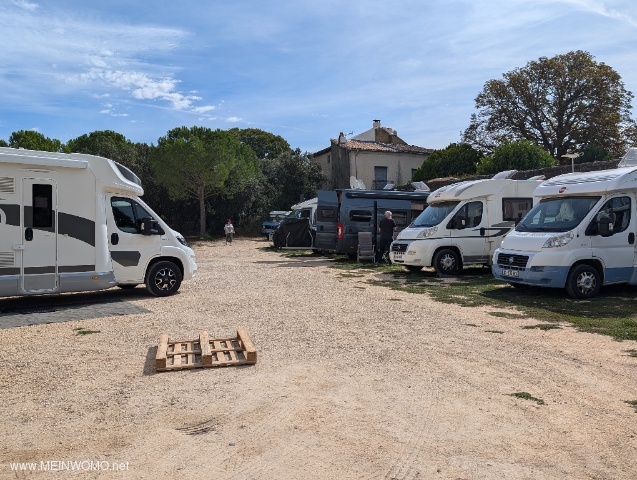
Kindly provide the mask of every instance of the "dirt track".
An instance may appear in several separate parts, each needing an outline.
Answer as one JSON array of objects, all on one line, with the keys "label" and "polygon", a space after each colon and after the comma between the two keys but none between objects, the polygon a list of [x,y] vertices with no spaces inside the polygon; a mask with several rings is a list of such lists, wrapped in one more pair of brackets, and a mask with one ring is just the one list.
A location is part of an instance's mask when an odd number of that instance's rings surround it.
[{"label": "dirt track", "polygon": [[[539,321],[490,316],[487,309],[458,307],[434,302],[428,298],[368,284],[365,277],[346,277],[321,257],[286,258],[266,249],[266,241],[238,239],[231,248],[221,243],[197,246],[198,277],[183,285],[179,295],[164,299],[148,298],[143,290],[102,292],[102,299],[135,307],[130,314],[0,330],[1,389],[0,478],[82,478],[367,479],[637,479],[637,412],[624,401],[637,399],[637,359],[626,354],[636,342],[616,342],[607,337],[577,332],[570,327],[546,331],[520,328]],[[259,351],[256,366],[155,373],[154,357],[159,335],[164,331],[174,338],[195,338],[199,330],[207,330],[212,337],[232,336],[243,325]],[[34,471],[13,472],[10,462],[34,462]],[[54,471],[81,461],[82,472]],[[525,391],[546,404],[510,395]],[[116,462],[127,466],[120,472],[106,471]],[[79,327],[100,332],[76,336]]]}]

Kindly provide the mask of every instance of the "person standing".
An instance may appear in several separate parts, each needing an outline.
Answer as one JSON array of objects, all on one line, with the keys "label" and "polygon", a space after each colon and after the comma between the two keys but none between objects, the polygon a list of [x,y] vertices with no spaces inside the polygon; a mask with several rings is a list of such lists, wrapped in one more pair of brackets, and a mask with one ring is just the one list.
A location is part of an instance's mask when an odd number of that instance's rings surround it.
[{"label": "person standing", "polygon": [[224,227],[224,230],[226,238],[226,245],[230,243],[231,244],[232,244],[232,240],[235,232],[231,219],[227,219],[227,222]]},{"label": "person standing", "polygon": [[386,211],[383,219],[379,223],[378,229],[380,233],[380,238],[379,247],[377,255],[377,262],[380,262],[385,254],[385,253],[389,252],[390,246],[393,240],[393,236],[394,232],[397,228],[396,224],[392,217],[392,211]]}]

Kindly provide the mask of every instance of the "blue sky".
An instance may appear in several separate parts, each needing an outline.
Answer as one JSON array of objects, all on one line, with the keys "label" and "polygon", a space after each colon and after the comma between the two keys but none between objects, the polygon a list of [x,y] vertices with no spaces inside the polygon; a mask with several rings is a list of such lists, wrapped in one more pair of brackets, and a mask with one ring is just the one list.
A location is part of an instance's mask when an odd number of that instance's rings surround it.
[{"label": "blue sky", "polygon": [[7,140],[13,131],[32,129],[63,142],[96,130],[115,130],[135,142],[155,143],[173,127],[198,125],[213,128],[259,128],[282,136],[294,147],[312,153],[328,146],[340,132],[357,134],[371,128],[374,118],[396,131],[407,143],[428,148],[442,148],[458,140],[475,110],[475,98],[487,81],[539,58],[583,49],[618,72],[628,90],[637,94],[637,3],[632,0],[392,0],[195,0],[134,2],[119,0],[88,2],[84,0],[0,0],[0,16],[4,19],[0,44],[0,138]]}]

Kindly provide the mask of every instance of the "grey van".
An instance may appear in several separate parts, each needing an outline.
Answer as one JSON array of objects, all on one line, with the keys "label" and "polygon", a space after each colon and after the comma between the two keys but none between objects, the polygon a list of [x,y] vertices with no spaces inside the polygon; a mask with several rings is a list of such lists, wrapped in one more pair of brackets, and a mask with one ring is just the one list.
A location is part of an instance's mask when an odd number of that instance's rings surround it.
[{"label": "grey van", "polygon": [[421,191],[373,190],[346,189],[329,191],[324,190],[318,191],[318,198],[316,216],[316,236],[315,247],[320,250],[333,252],[339,254],[355,255],[358,247],[358,232],[372,232],[375,244],[379,242],[378,225],[386,210],[391,210],[399,231],[406,227],[426,208],[429,192]]}]

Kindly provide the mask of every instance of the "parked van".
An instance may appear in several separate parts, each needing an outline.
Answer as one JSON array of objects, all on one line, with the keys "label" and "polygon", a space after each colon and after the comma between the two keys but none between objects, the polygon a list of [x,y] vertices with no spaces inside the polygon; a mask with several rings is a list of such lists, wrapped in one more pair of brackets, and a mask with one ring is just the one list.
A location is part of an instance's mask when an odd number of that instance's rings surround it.
[{"label": "parked van", "polygon": [[115,286],[126,288],[145,283],[150,293],[159,297],[175,294],[183,280],[191,278],[197,269],[194,253],[180,234],[172,230],[138,197],[144,193],[139,178],[126,167],[106,158],[82,154],[65,154],[0,147],[0,297],[99,290]]},{"label": "parked van", "polygon": [[291,207],[291,212],[279,224],[270,237],[275,247],[281,249],[314,249],[315,236],[316,228],[315,224],[317,199],[313,198],[296,204]]},{"label": "parked van", "polygon": [[262,233],[268,240],[272,240],[272,235],[283,219],[289,215],[292,211],[270,211],[262,223]]},{"label": "parked van", "polygon": [[428,208],[405,229],[401,232],[391,246],[390,259],[393,263],[403,265],[411,271],[418,271],[425,267],[433,266],[438,273],[451,275],[456,274],[466,265],[475,264],[489,265],[493,253],[504,237],[523,217],[533,206],[533,192],[540,183],[536,180],[516,180],[496,178],[461,182],[439,188],[428,197]]},{"label": "parked van", "polygon": [[374,236],[374,243],[378,244],[379,237],[378,230],[378,225],[385,211],[391,210],[399,231],[408,226],[426,207],[426,203],[429,191],[362,190],[354,189],[347,190],[319,191],[316,215],[316,248],[320,250],[355,256],[357,251],[359,232],[372,232]]},{"label": "parked van", "polygon": [[609,170],[567,174],[555,177],[540,184],[534,193],[541,200],[504,240],[493,256],[492,271],[496,279],[508,282],[514,286],[528,285],[558,288],[565,288],[571,297],[583,299],[596,295],[602,285],[622,283],[637,284],[635,232],[637,228],[637,167],[633,166]]}]

